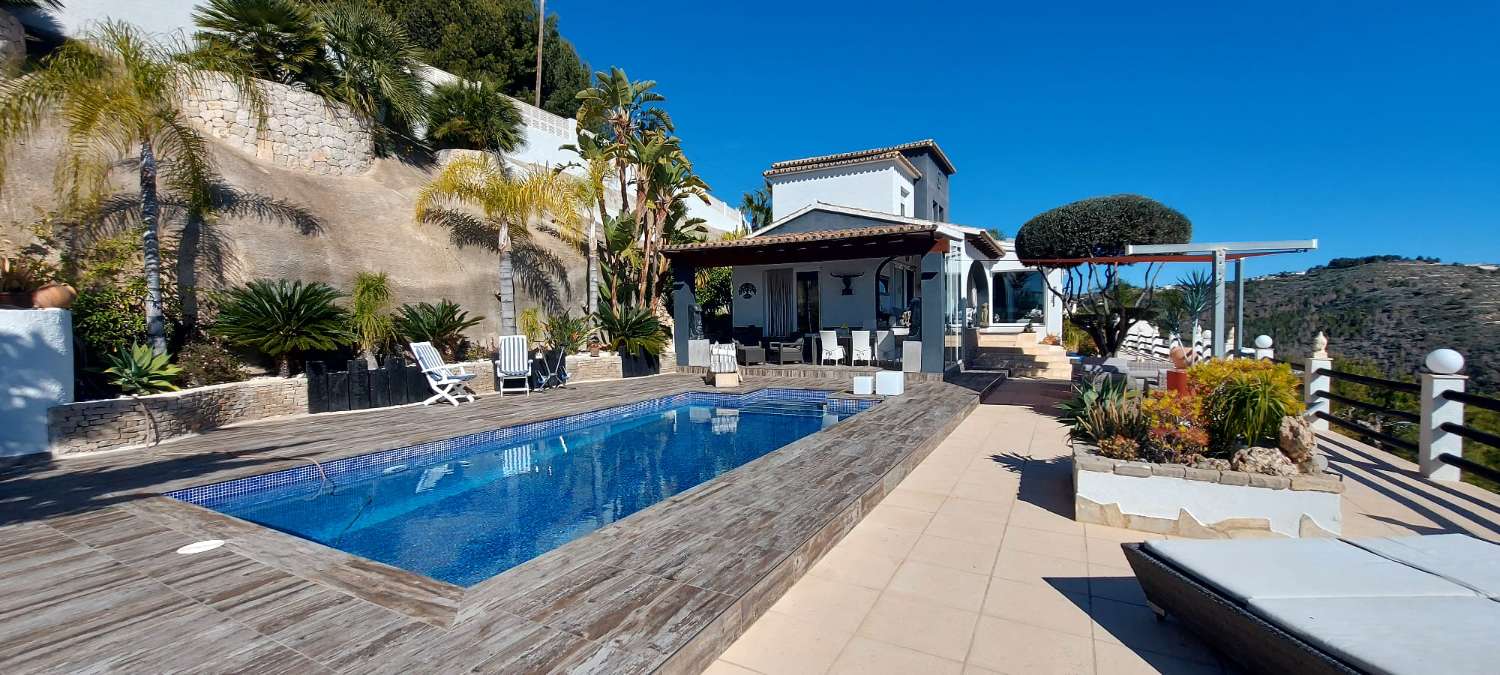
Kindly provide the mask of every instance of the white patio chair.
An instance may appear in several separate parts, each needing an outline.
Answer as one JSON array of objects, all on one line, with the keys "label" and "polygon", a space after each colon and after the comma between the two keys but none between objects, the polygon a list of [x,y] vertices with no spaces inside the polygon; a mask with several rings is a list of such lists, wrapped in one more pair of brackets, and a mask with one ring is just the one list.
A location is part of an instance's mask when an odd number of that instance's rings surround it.
[{"label": "white patio chair", "polygon": [[445,400],[455,406],[459,403],[458,399],[462,398],[472,402],[477,398],[467,387],[467,383],[475,378],[476,374],[468,372],[460,366],[452,366],[445,364],[439,352],[428,342],[416,342],[409,345],[422,371],[435,394],[423,401],[423,405],[429,405],[439,400]]},{"label": "white patio chair", "polygon": [[871,341],[871,332],[867,330],[852,330],[851,334],[850,365],[852,366],[855,361],[863,360],[868,365],[873,365],[873,349]]},{"label": "white patio chair", "polygon": [[[496,390],[502,397],[507,393],[523,393],[529,396],[531,386],[532,361],[530,357],[527,338],[523,335],[508,335],[499,337],[495,367]],[[516,380],[522,381],[518,387],[506,384]]]},{"label": "white patio chair", "polygon": [[819,331],[820,341],[820,352],[819,365],[823,365],[827,360],[833,360],[835,365],[844,358],[845,354],[843,346],[839,344],[837,337],[836,332],[831,330],[823,330]]}]

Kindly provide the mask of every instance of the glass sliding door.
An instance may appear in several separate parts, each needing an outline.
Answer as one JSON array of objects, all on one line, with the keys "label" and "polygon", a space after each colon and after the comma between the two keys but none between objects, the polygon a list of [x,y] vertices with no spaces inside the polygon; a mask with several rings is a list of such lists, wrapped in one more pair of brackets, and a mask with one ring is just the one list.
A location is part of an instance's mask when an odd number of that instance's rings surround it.
[{"label": "glass sliding door", "polygon": [[800,334],[816,333],[821,328],[820,317],[820,300],[819,271],[808,271],[796,273],[796,331]]}]

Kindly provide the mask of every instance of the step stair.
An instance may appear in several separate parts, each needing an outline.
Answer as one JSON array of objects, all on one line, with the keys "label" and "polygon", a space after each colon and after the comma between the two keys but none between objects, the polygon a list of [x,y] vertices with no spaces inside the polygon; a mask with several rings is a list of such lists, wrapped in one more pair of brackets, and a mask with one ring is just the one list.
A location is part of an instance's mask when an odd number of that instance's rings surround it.
[{"label": "step stair", "polygon": [[[981,335],[978,354],[973,365],[978,368],[1007,370],[1014,377],[1022,377],[1061,380],[1072,379],[1072,365],[1063,348],[1059,346],[1036,343],[1034,334],[1020,334],[1020,340],[1008,335]],[[988,340],[988,345],[985,338],[1001,338]]]}]

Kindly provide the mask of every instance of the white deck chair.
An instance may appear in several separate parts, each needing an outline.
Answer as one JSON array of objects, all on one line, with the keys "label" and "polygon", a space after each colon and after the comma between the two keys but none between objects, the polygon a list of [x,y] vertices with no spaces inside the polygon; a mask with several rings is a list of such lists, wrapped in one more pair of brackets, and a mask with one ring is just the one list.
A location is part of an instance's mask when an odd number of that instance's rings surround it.
[{"label": "white deck chair", "polygon": [[467,387],[467,383],[475,378],[477,374],[469,373],[460,366],[450,366],[445,364],[439,352],[428,342],[410,343],[410,347],[435,394],[424,401],[422,405],[429,405],[441,399],[457,406],[459,397],[472,402],[477,398]]},{"label": "white deck chair", "polygon": [[[496,391],[500,392],[502,397],[507,393],[523,393],[529,396],[532,370],[532,361],[526,336],[522,335],[507,335],[499,337],[497,358],[495,364]],[[506,383],[521,380],[520,386],[513,386]]]},{"label": "white deck chair", "polygon": [[868,365],[873,365],[873,349],[871,341],[871,333],[867,330],[854,330],[850,332],[852,340],[850,358],[851,367],[855,361],[863,360]]},{"label": "white deck chair", "polygon": [[823,365],[827,361],[831,359],[837,365],[839,361],[843,359],[845,355],[844,348],[838,341],[836,332],[831,330],[823,330],[819,331],[820,341],[820,352],[819,365]]}]

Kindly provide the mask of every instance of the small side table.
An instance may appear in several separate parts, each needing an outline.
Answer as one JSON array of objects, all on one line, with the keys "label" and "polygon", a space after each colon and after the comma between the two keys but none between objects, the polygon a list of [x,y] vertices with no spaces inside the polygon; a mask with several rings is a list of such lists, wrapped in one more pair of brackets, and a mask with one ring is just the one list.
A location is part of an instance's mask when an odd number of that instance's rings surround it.
[{"label": "small side table", "polygon": [[875,381],[875,377],[869,376],[855,376],[853,379],[852,393],[855,395],[862,395],[866,396],[871,395],[874,391]]},{"label": "small side table", "polygon": [[897,371],[880,371],[875,374],[876,393],[883,396],[894,396],[904,394],[904,385],[905,373]]}]

